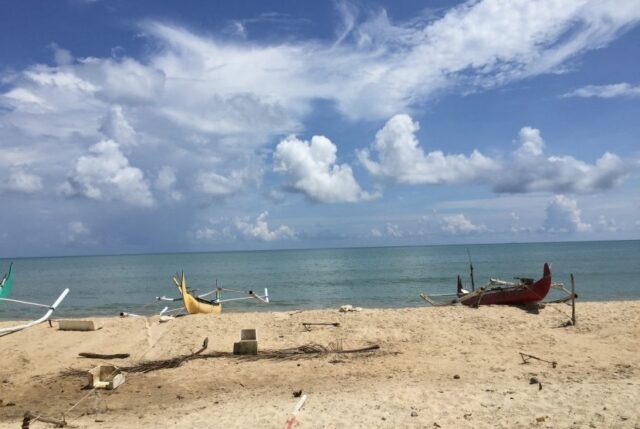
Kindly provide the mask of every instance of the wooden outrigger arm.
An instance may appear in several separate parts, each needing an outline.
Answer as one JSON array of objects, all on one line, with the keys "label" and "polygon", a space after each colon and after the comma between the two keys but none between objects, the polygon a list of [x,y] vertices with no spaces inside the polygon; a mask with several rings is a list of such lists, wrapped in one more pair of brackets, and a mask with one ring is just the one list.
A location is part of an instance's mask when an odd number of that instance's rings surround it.
[{"label": "wooden outrigger arm", "polygon": [[[220,303],[232,301],[244,300],[251,299],[255,299],[263,303],[269,303],[269,297],[267,288],[264,289],[264,294],[260,295],[251,290],[247,291],[243,291],[231,289],[221,288],[217,288],[209,292],[203,294],[197,295],[196,294],[197,298],[204,298],[216,292],[216,297],[210,302],[216,303]],[[247,294],[250,296],[224,299],[220,298],[220,292],[224,291]],[[171,298],[167,297],[163,295],[155,298],[159,301],[178,302],[183,301],[183,297]]]},{"label": "wooden outrigger arm", "polygon": [[47,312],[43,316],[36,320],[21,325],[10,327],[0,328],[0,336],[25,329],[43,322],[47,321],[51,316],[55,310],[64,299],[68,293],[70,289],[66,288],[55,301],[52,305],[48,306],[43,304],[29,302],[5,298],[0,298],[0,301],[5,301],[19,303],[29,305],[44,307],[48,308]]},{"label": "wooden outrigger arm", "polygon": [[[459,302],[459,298],[454,294],[447,294],[431,295],[427,295],[421,292],[420,297],[433,306],[446,306],[453,305]],[[446,297],[456,297],[451,300],[452,301],[446,302],[438,302],[432,299],[434,297]]]}]

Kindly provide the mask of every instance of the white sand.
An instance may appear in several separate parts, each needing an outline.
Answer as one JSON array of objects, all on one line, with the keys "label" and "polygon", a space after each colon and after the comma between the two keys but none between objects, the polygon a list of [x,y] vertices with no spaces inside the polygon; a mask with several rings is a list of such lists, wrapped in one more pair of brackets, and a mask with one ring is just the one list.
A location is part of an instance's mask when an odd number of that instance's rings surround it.
[{"label": "white sand", "polygon": [[[560,327],[571,309],[562,305],[548,306],[537,315],[510,307],[482,307],[477,310],[461,307],[372,310],[346,314],[331,310],[284,313],[226,313],[221,316],[188,316],[161,325],[156,318],[103,318],[104,329],[93,332],[64,332],[42,325],[0,339],[0,427],[18,428],[26,410],[59,417],[81,398],[88,397],[65,416],[68,422],[79,427],[103,428],[208,427],[245,427],[282,428],[297,400],[291,392],[302,389],[309,397],[298,417],[298,428],[331,428],[356,427],[477,428],[640,427],[640,302],[614,302],[606,303],[579,303],[577,327]],[[336,354],[292,360],[243,360],[224,358],[191,361],[178,368],[142,374],[127,374],[126,383],[113,392],[82,390],[87,381],[81,377],[61,377],[60,372],[68,368],[89,369],[101,361],[78,358],[78,352],[131,353],[131,358],[109,362],[127,366],[146,360],[174,357],[197,350],[205,337],[209,337],[209,351],[230,351],[242,328],[257,328],[260,349],[280,349],[310,343],[341,343],[344,349],[380,344],[380,351],[358,354]],[[556,368],[537,360],[523,365],[518,351],[559,362]],[[308,332],[300,325],[304,322],[341,322],[341,327],[317,327]],[[53,427],[41,422],[33,422],[31,428]],[[528,383],[535,376],[543,386]]]}]

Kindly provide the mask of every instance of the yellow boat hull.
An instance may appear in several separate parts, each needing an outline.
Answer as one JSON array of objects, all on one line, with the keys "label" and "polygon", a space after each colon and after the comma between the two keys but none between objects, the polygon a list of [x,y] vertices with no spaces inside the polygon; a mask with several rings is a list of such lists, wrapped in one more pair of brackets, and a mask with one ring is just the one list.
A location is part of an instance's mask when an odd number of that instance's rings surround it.
[{"label": "yellow boat hull", "polygon": [[188,293],[186,285],[186,279],[183,272],[179,281],[177,277],[173,277],[174,283],[178,289],[182,297],[185,310],[190,314],[196,314],[200,313],[209,314],[221,314],[222,306],[220,303],[203,302],[198,300],[190,294]]}]

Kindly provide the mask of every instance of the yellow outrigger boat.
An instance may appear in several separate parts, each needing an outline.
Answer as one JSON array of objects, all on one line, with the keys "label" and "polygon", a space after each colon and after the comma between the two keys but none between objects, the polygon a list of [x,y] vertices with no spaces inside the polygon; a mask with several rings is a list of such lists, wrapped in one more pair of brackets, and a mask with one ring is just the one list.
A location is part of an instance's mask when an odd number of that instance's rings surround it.
[{"label": "yellow outrigger boat", "polygon": [[186,285],[186,279],[183,271],[179,280],[177,274],[171,278],[181,294],[185,310],[190,314],[204,313],[211,314],[220,314],[222,310],[222,306],[219,299],[209,301],[199,297],[191,295],[188,291]]},{"label": "yellow outrigger boat", "polygon": [[[192,291],[187,290],[186,279],[184,272],[171,277],[180,294],[179,298],[169,298],[165,296],[155,297],[160,301],[168,301],[173,302],[182,300],[184,309],[189,314],[220,314],[222,310],[222,303],[225,302],[250,299],[255,299],[265,304],[269,303],[268,289],[264,288],[264,295],[260,295],[251,290],[245,291],[217,287],[217,280],[215,289],[209,292],[203,294],[197,295]],[[249,295],[248,296],[225,299],[221,299],[221,294],[223,291]],[[161,315],[183,310],[181,307],[169,310],[166,306],[160,313]],[[204,298],[214,293],[216,298],[209,300]],[[134,314],[120,313],[124,316],[138,316]]]}]

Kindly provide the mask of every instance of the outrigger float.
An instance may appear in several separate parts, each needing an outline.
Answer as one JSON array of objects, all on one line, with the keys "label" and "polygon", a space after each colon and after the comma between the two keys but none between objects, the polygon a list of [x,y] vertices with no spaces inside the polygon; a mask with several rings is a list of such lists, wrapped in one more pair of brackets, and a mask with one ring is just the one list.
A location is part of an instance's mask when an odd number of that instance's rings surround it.
[{"label": "outrigger float", "polygon": [[420,294],[423,299],[432,305],[437,306],[460,304],[475,307],[482,305],[517,305],[524,306],[539,303],[545,298],[551,288],[561,290],[570,296],[552,302],[565,302],[575,297],[573,293],[567,291],[562,283],[552,283],[551,271],[549,265],[545,262],[542,277],[536,281],[529,278],[516,277],[517,282],[512,282],[491,278],[487,284],[479,289],[475,289],[473,278],[473,265],[470,264],[471,278],[473,287],[472,291],[468,291],[463,288],[460,275],[457,279],[457,294],[428,295]]},{"label": "outrigger float", "polygon": [[9,267],[9,271],[5,274],[0,282],[0,302],[11,302],[20,304],[47,308],[48,309],[44,315],[38,319],[20,325],[2,328],[0,328],[0,336],[6,335],[15,332],[25,329],[44,322],[50,319],[50,317],[69,292],[68,288],[64,289],[62,293],[58,297],[53,304],[49,305],[13,299],[8,298],[11,294],[12,290],[13,276],[12,266],[12,262]]}]

